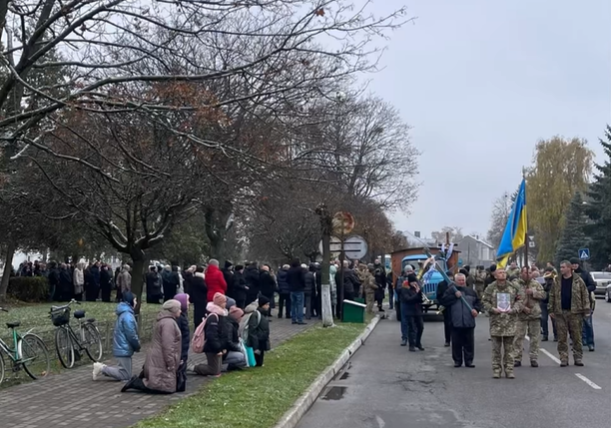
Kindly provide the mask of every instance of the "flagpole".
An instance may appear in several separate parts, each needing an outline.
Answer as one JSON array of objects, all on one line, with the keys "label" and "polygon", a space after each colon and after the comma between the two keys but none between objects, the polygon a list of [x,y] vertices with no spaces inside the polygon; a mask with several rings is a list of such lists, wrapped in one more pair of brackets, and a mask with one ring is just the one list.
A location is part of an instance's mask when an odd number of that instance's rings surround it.
[{"label": "flagpole", "polygon": [[[526,219],[526,224],[527,226],[525,232],[525,241],[524,252],[524,266],[528,266],[528,260],[529,262],[528,253],[529,245],[528,228],[528,224]],[[523,179],[525,182],[526,172],[525,174],[525,169],[523,166],[522,171]],[[524,198],[526,199],[526,188]],[[527,202],[525,199],[525,203]]]}]

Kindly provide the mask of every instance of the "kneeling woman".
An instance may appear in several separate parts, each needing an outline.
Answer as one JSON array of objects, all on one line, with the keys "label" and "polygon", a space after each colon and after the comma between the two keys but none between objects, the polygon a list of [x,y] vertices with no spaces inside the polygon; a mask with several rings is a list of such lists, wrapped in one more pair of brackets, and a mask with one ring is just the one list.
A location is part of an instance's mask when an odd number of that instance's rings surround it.
[{"label": "kneeling woman", "polygon": [[181,358],[181,333],[176,320],[181,316],[181,303],[173,298],[164,303],[158,315],[153,329],[152,346],[147,353],[143,371],[139,377],[134,377],[126,384],[122,390],[124,392],[130,389],[134,389],[149,393],[168,394],[176,392],[177,376]]}]

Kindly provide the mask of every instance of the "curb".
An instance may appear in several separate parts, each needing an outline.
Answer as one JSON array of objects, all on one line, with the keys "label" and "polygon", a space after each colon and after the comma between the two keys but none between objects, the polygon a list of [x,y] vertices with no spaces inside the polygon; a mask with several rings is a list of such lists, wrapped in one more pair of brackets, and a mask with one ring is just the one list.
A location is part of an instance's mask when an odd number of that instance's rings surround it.
[{"label": "curb", "polygon": [[366,328],[364,332],[359,335],[352,344],[346,348],[335,362],[322,373],[293,405],[281,418],[274,428],[294,428],[305,414],[311,407],[317,399],[320,394],[327,385],[344,366],[356,351],[361,347],[377,325],[381,318],[376,316],[369,324]]}]

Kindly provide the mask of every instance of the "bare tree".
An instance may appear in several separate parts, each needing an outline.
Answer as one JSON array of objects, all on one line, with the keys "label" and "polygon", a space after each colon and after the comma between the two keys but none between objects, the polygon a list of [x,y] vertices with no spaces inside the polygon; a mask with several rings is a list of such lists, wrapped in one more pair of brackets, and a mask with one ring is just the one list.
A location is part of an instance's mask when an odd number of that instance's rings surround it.
[{"label": "bare tree", "polygon": [[498,249],[511,211],[511,199],[509,194],[506,191],[503,195],[495,200],[493,205],[491,217],[491,226],[487,234],[487,238],[491,245]]}]

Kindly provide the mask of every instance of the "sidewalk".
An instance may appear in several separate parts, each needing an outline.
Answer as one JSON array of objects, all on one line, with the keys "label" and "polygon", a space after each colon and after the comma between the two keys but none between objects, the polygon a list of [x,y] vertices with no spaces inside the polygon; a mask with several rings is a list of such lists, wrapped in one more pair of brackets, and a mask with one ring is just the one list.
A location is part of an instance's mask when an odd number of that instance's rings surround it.
[{"label": "sidewalk", "polygon": [[[92,428],[119,428],[128,427],[143,419],[161,411],[167,406],[197,391],[208,379],[200,376],[189,375],[187,381],[187,392],[178,394],[166,395],[150,395],[138,393],[119,393],[123,383],[103,380],[93,382],[92,377],[92,363],[85,366],[40,380],[16,386],[0,391],[0,413],[3,427],[20,428],[45,428],[51,426],[76,426]],[[274,318],[270,325],[272,349],[293,336],[316,324],[313,319],[307,326],[292,325],[290,320]],[[143,364],[145,356],[143,352],[135,355],[133,366],[134,375],[139,373]],[[197,363],[205,359],[205,354],[191,354],[189,362]]]}]

